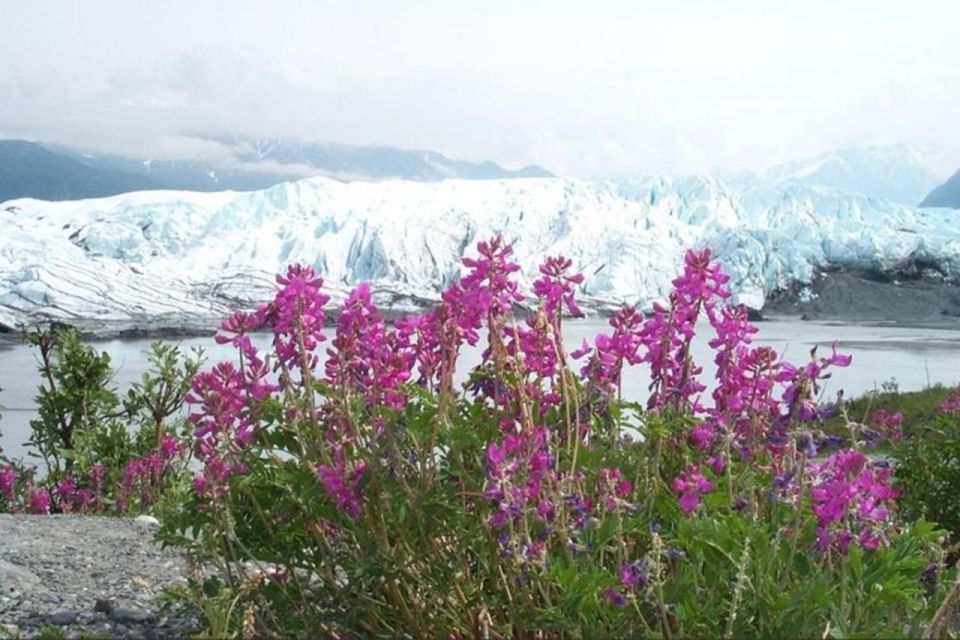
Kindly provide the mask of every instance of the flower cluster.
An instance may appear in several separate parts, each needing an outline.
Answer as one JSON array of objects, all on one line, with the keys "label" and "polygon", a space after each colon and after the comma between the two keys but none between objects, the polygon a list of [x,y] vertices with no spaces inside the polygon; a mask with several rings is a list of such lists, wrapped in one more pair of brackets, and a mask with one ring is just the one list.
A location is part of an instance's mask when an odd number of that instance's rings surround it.
[{"label": "flower cluster", "polygon": [[690,464],[673,482],[673,488],[679,495],[679,505],[684,514],[689,515],[699,508],[702,496],[715,490],[715,484],[703,476],[698,466]]},{"label": "flower cluster", "polygon": [[950,393],[940,406],[941,411],[945,413],[960,416],[960,388],[957,388]]},{"label": "flower cluster", "polygon": [[298,368],[303,376],[316,367],[319,359],[315,352],[317,345],[326,339],[323,330],[326,317],[324,307],[331,298],[322,292],[323,279],[317,276],[311,266],[295,264],[288,267],[286,275],[277,275],[276,280],[281,287],[271,304],[259,310],[258,314],[274,331],[274,350],[281,366],[288,370]]},{"label": "flower cluster", "polygon": [[813,485],[810,491],[813,511],[818,521],[817,536],[820,549],[832,548],[845,554],[850,544],[856,542],[866,549],[873,550],[887,539],[894,500],[899,493],[890,486],[891,476],[889,465],[885,463],[871,463],[862,452],[854,450],[843,450],[835,453],[822,463],[812,464],[810,471]]}]

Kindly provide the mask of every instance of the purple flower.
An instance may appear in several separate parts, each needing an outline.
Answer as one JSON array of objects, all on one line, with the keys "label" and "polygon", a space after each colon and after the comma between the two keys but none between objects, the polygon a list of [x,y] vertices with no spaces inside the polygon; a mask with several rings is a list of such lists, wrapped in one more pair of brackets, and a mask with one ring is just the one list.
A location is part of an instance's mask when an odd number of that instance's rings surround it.
[{"label": "purple flower", "polygon": [[608,587],[602,591],[601,595],[609,604],[615,608],[624,608],[628,603],[626,596],[617,589],[613,587]]},{"label": "purple flower", "polygon": [[699,507],[701,502],[701,495],[714,491],[714,484],[703,476],[697,465],[689,465],[673,482],[673,487],[680,495],[679,502],[681,509],[685,515],[689,515]]},{"label": "purple flower", "polygon": [[29,511],[33,514],[49,514],[51,505],[51,496],[47,489],[37,487],[32,490],[29,496]]},{"label": "purple flower", "polygon": [[0,468],[0,496],[3,496],[6,500],[11,501],[14,499],[14,490],[17,478],[16,470],[13,465],[7,464]]},{"label": "purple flower", "polygon": [[338,447],[334,450],[335,465],[320,465],[317,469],[317,474],[321,483],[333,499],[337,510],[346,513],[351,517],[358,517],[362,510],[362,498],[360,490],[360,485],[366,470],[365,462],[357,462],[352,469],[348,469],[342,449]]},{"label": "purple flower", "polygon": [[647,560],[644,558],[621,566],[620,579],[621,585],[629,589],[636,590],[641,589],[647,584],[649,571]]}]

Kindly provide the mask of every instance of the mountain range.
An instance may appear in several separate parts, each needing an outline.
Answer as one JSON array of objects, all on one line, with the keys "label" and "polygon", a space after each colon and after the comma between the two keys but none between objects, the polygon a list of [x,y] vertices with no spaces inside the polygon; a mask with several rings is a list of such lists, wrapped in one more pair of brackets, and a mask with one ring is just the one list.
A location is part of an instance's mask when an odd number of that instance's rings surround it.
[{"label": "mountain range", "polygon": [[47,200],[65,200],[114,195],[138,190],[161,189],[200,191],[248,191],[267,188],[279,183],[314,176],[324,176],[344,180],[404,179],[422,181],[435,181],[452,178],[473,179],[494,179],[524,177],[550,177],[550,172],[533,164],[515,171],[506,169],[492,162],[473,163],[449,158],[434,151],[410,150],[384,146],[356,146],[294,142],[280,140],[205,135],[193,137],[216,146],[220,151],[217,160],[161,160],[100,153],[18,140],[0,140],[0,202],[18,197],[31,197]]},{"label": "mountain range", "polygon": [[763,183],[781,186],[800,185],[831,189],[840,192],[865,195],[901,204],[916,205],[935,187],[943,181],[944,174],[937,170],[922,151],[904,144],[845,148],[775,166],[759,174],[747,174],[736,179],[732,183],[742,186]]}]

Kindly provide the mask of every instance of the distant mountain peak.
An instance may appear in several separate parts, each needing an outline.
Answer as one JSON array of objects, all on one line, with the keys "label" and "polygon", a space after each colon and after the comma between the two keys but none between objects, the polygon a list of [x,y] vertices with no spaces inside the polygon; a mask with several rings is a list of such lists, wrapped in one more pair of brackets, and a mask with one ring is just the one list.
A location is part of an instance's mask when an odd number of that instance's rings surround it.
[{"label": "distant mountain peak", "polygon": [[70,157],[54,152],[37,143],[21,140],[0,140],[0,202],[16,198],[27,197],[49,200],[63,200],[88,198],[112,195],[119,193],[158,188],[160,185],[143,175],[92,166],[84,156]]},{"label": "distant mountain peak", "polygon": [[371,179],[405,179],[430,182],[451,178],[474,179],[503,179],[523,177],[553,177],[550,172],[537,165],[529,165],[517,170],[511,170],[489,160],[476,163],[450,158],[436,151],[420,149],[408,149],[387,145],[350,145],[332,142],[316,142],[277,138],[256,138],[233,133],[226,134],[198,133],[195,137],[220,143],[231,149],[239,162],[252,164],[269,162],[275,165],[296,167],[301,173],[305,167],[315,170],[315,174],[349,181],[360,178]]},{"label": "distant mountain peak", "polygon": [[923,151],[906,144],[893,144],[842,148],[808,158],[793,161],[773,167],[762,173],[760,178],[774,184],[783,186],[793,184],[826,188],[842,192],[865,195],[902,204],[917,205],[931,189],[942,181],[943,177],[934,167]]},{"label": "distant mountain peak", "polygon": [[960,209],[960,169],[955,174],[942,184],[933,189],[924,199],[920,204],[921,207],[944,207]]}]

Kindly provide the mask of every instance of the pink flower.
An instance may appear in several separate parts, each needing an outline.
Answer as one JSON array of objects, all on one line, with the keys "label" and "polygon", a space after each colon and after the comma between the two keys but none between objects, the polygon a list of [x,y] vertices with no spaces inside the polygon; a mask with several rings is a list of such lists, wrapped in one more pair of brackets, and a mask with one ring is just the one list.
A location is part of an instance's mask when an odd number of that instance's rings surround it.
[{"label": "pink flower", "polygon": [[957,388],[949,394],[940,406],[940,408],[944,413],[960,415],[960,388]]},{"label": "pink flower", "polygon": [[824,462],[811,465],[811,477],[813,484],[810,493],[813,512],[818,519],[820,548],[832,545],[844,554],[850,542],[857,541],[866,549],[874,549],[885,541],[882,532],[890,518],[892,504],[899,493],[890,486],[890,471],[888,467],[872,464],[861,452],[853,450],[843,450],[835,453]]},{"label": "pink flower", "polygon": [[583,275],[579,273],[568,275],[568,271],[572,266],[572,260],[561,256],[547,258],[539,268],[542,277],[533,283],[533,291],[541,300],[547,315],[551,318],[555,318],[559,328],[559,315],[562,304],[572,316],[581,316],[582,312],[575,300],[575,289],[585,281]]},{"label": "pink flower", "polygon": [[161,438],[159,450],[160,449],[162,456],[164,460],[170,460],[176,456],[179,452],[179,444],[175,436],[167,435]]},{"label": "pink flower", "polygon": [[884,435],[893,440],[897,440],[901,438],[903,433],[902,428],[903,418],[902,414],[898,412],[891,414],[883,408],[874,412],[871,421],[875,425],[885,431]]},{"label": "pink flower", "polygon": [[17,476],[16,470],[13,465],[7,464],[0,468],[0,496],[4,497],[7,501],[12,501],[14,498],[14,489],[16,484]]},{"label": "pink flower", "polygon": [[360,491],[360,484],[366,469],[365,463],[361,462],[356,464],[352,470],[348,470],[343,459],[342,453],[338,453],[336,466],[320,465],[317,469],[317,474],[320,481],[334,501],[338,511],[345,512],[351,517],[357,518],[362,512],[362,497]]},{"label": "pink flower", "polygon": [[642,559],[626,564],[622,565],[620,572],[620,579],[621,585],[630,589],[642,589],[647,583],[649,570],[647,564],[646,559]]},{"label": "pink flower", "polygon": [[94,489],[98,489],[102,487],[103,480],[106,472],[105,465],[101,462],[97,462],[92,465],[90,472],[90,482]]},{"label": "pink flower", "polygon": [[714,484],[703,476],[697,465],[689,465],[673,482],[673,487],[680,495],[679,504],[684,514],[689,515],[699,507],[701,502],[701,496],[714,490]]},{"label": "pink flower", "polygon": [[625,595],[615,588],[611,587],[604,589],[601,593],[601,595],[609,604],[615,608],[623,608],[627,606],[628,601]]},{"label": "pink flower", "polygon": [[32,490],[29,497],[29,509],[32,514],[47,514],[50,512],[51,500],[51,496],[47,489],[38,487]]},{"label": "pink flower", "polygon": [[285,276],[277,275],[276,280],[281,287],[272,303],[258,312],[265,322],[272,327],[275,335],[274,350],[282,365],[290,369],[307,369],[312,371],[318,360],[314,352],[318,344],[326,339],[323,330],[326,315],[323,308],[330,298],[320,291],[324,280],[317,276],[312,267],[299,264],[289,265]]}]

